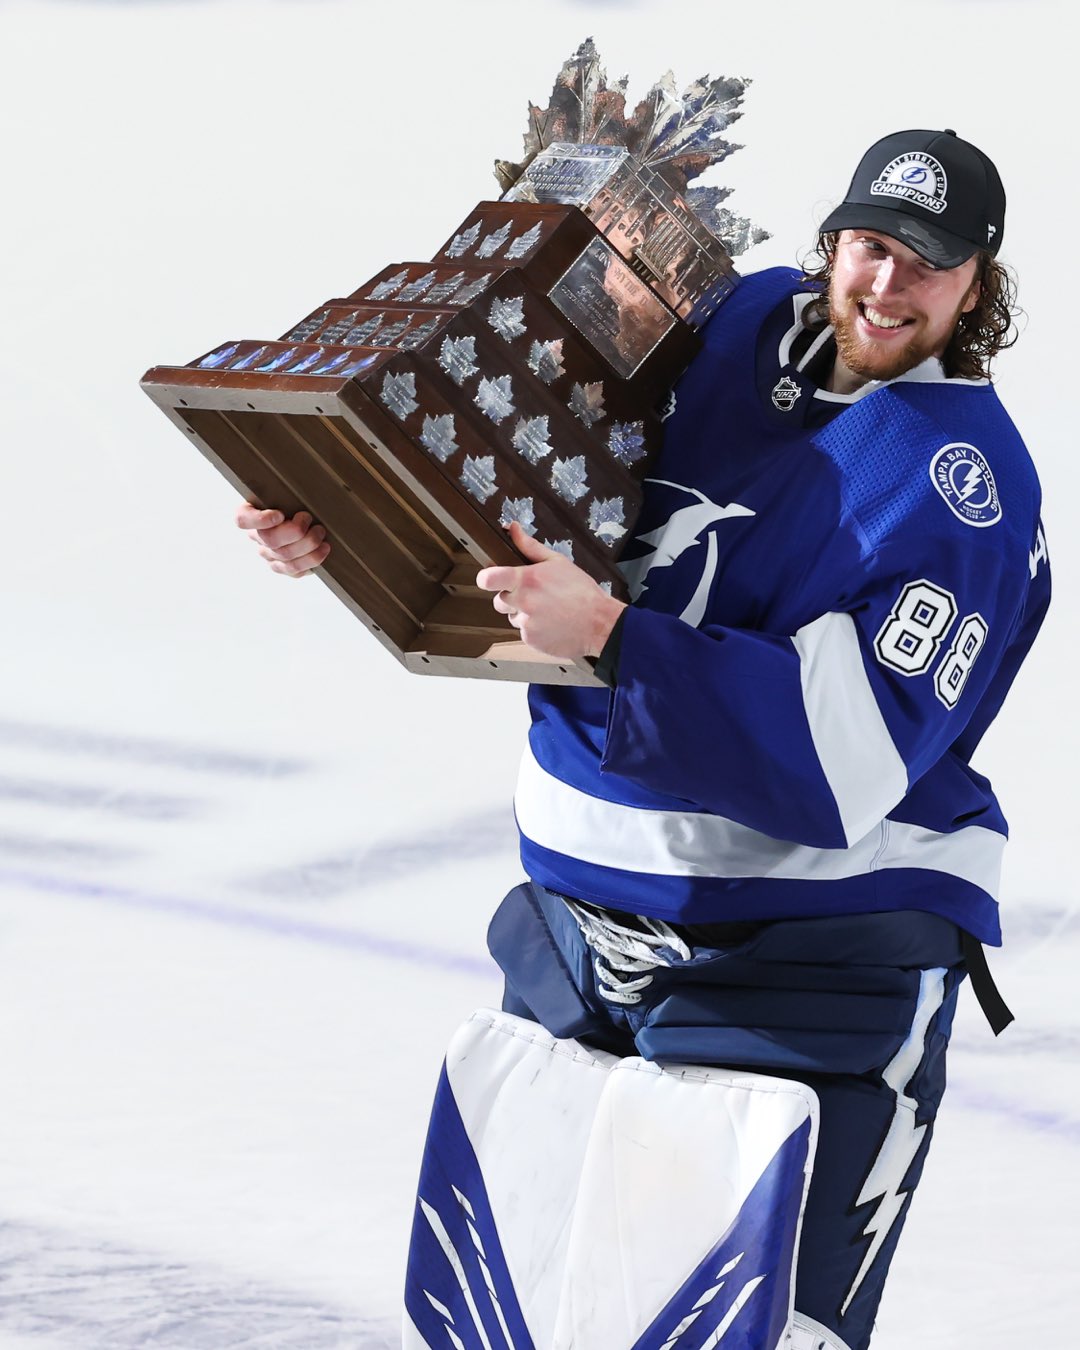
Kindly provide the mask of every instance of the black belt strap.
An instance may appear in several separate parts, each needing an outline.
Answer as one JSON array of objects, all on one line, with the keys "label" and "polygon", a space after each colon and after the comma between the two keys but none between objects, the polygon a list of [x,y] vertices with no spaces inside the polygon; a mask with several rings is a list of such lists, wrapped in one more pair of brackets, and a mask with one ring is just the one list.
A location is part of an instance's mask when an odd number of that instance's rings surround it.
[{"label": "black belt strap", "polygon": [[972,988],[983,1012],[996,1037],[1015,1019],[998,990],[988,965],[983,945],[969,932],[961,931],[963,954]]}]

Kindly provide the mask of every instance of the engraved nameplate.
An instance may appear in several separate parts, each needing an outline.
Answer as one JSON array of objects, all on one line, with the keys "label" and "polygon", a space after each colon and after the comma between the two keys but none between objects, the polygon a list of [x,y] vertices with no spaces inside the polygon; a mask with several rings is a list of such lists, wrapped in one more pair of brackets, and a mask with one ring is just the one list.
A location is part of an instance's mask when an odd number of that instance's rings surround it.
[{"label": "engraved nameplate", "polygon": [[649,288],[633,272],[626,262],[601,239],[593,239],[550,291],[550,299],[603,357],[625,378],[629,378],[678,321]]}]

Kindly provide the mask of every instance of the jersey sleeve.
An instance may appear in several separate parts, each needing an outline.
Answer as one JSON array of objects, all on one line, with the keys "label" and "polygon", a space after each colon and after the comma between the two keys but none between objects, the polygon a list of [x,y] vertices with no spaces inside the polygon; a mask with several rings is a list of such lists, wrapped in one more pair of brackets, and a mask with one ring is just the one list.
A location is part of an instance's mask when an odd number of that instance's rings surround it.
[{"label": "jersey sleeve", "polygon": [[882,547],[869,562],[860,586],[841,607],[830,608],[792,633],[775,635],[716,625],[696,628],[673,616],[632,607],[626,614],[616,687],[611,696],[601,769],[778,838],[813,847],[845,848],[865,836],[905,797],[910,787],[970,729],[977,739],[996,711],[1046,609],[1043,582],[1029,573],[1027,558],[962,526],[941,537],[911,535]]}]

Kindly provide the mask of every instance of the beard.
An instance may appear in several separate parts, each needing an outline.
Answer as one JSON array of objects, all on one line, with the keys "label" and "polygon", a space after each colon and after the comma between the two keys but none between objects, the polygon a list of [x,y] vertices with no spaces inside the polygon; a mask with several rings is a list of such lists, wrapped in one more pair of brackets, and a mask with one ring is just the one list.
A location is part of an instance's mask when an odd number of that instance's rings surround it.
[{"label": "beard", "polygon": [[829,300],[829,318],[833,326],[838,355],[850,371],[869,380],[886,381],[898,378],[931,357],[941,357],[964,311],[964,300],[959,304],[945,339],[937,338],[923,327],[912,325],[912,336],[905,343],[876,344],[860,335],[856,326],[860,303],[873,303],[872,297],[845,296],[839,302],[830,289]]}]

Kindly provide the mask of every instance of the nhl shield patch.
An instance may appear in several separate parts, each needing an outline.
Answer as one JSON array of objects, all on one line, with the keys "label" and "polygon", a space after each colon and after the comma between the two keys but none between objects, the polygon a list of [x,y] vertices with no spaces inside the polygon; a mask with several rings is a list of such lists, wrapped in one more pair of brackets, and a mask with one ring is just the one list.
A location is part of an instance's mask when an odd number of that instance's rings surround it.
[{"label": "nhl shield patch", "polygon": [[783,412],[791,412],[802,393],[801,386],[788,376],[784,376],[777,382],[771,393],[771,401],[777,409]]},{"label": "nhl shield patch", "polygon": [[1002,511],[996,484],[988,462],[978,449],[968,443],[951,443],[942,447],[933,458],[930,467],[930,476],[935,488],[954,514],[967,524],[980,528],[992,526],[1002,519]]}]

